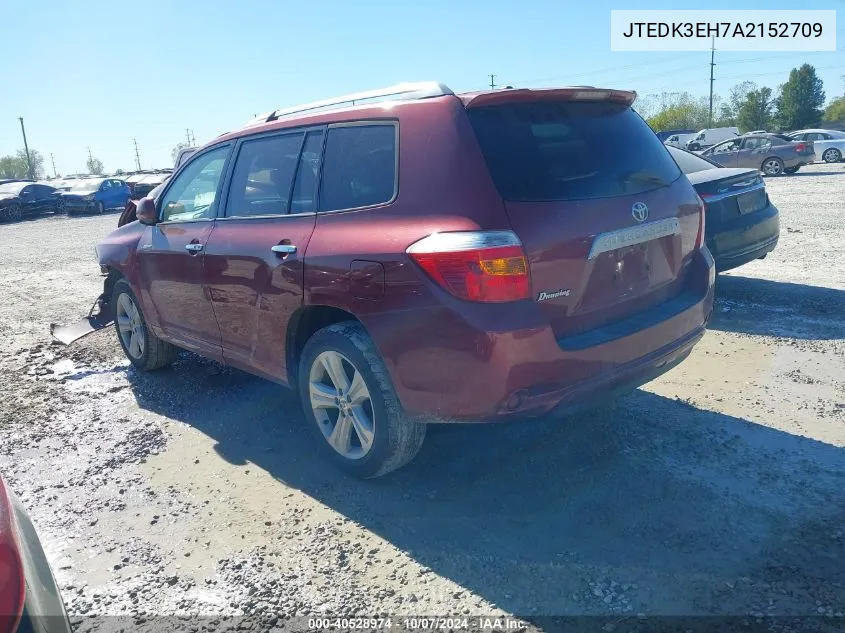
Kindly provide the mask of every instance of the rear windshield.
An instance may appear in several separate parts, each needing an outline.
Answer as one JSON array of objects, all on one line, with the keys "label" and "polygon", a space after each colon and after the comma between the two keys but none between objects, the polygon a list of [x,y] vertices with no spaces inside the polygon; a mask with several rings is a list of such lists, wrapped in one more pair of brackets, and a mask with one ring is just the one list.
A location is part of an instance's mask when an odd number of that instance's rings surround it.
[{"label": "rear windshield", "polygon": [[655,134],[635,112],[622,104],[573,102],[531,102],[468,109],[468,114],[495,184],[502,198],[512,200],[571,200],[631,195],[668,185],[680,176],[679,169]]},{"label": "rear windshield", "polygon": [[670,154],[684,173],[688,174],[700,171],[717,168],[721,166],[692,153],[677,148],[669,147],[668,150]]}]

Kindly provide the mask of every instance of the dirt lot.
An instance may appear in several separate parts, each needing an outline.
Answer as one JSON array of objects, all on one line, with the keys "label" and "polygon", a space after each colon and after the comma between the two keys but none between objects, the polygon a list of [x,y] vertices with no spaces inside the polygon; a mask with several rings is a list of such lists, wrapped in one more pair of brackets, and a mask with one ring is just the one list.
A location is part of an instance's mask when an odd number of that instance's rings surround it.
[{"label": "dirt lot", "polygon": [[781,242],[775,254],[719,277],[716,313],[705,339],[683,365],[609,408],[560,421],[544,420],[505,425],[434,428],[416,462],[382,481],[359,482],[342,476],[317,457],[293,395],[275,385],[185,353],[172,369],[146,376],[129,369],[110,328],[66,348],[50,343],[47,325],[82,317],[101,288],[92,246],[115,225],[117,216],[37,219],[0,227],[0,470],[28,509],[39,530],[74,621],[86,630],[95,614],[449,614],[586,615],[695,614],[841,615],[845,607],[845,164],[811,166],[795,176],[768,180],[769,195],[781,211]]}]

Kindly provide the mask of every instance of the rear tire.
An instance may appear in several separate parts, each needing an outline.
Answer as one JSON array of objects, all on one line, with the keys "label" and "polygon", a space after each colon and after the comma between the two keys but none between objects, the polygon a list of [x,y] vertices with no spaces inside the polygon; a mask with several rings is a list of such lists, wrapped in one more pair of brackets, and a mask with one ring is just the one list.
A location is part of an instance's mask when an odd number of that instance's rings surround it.
[{"label": "rear tire", "polygon": [[397,469],[411,461],[419,451],[425,438],[426,426],[409,418],[402,409],[386,368],[372,340],[359,323],[348,321],[329,326],[318,331],[306,343],[300,359],[298,374],[299,392],[308,425],[329,458],[343,471],[360,478],[378,477]]},{"label": "rear tire", "polygon": [[123,278],[115,283],[112,295],[111,306],[114,311],[115,329],[120,344],[131,363],[141,371],[151,371],[171,365],[176,359],[179,351],[177,347],[158,338],[148,328],[137,299],[128,282]]},{"label": "rear tire", "polygon": [[839,162],[842,158],[842,153],[838,149],[834,148],[829,148],[822,154],[822,158],[824,162],[829,163],[834,163]]},{"label": "rear tire", "polygon": [[768,176],[776,176],[781,175],[784,171],[784,163],[779,157],[771,157],[766,159],[765,159],[761,165],[761,171]]}]

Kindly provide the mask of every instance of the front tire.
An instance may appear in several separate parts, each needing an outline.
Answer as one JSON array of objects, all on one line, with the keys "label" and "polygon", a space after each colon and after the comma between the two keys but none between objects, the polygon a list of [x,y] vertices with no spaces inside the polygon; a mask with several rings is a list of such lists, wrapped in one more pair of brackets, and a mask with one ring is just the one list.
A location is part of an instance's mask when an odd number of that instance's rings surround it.
[{"label": "front tire", "polygon": [[300,396],[308,425],[328,456],[341,470],[360,478],[378,477],[397,469],[411,461],[419,451],[425,438],[426,426],[409,418],[402,409],[384,364],[372,340],[360,324],[349,320],[318,330],[306,343],[299,363],[298,376]]},{"label": "front tire", "polygon": [[105,206],[103,201],[98,201],[96,206],[96,210],[98,215],[103,215],[105,212]]},{"label": "front tire", "polygon": [[171,365],[175,361],[178,354],[178,348],[158,338],[148,328],[137,299],[129,284],[124,278],[115,283],[111,305],[114,312],[115,329],[121,346],[130,362],[141,371],[151,371]]},{"label": "front tire", "polygon": [[763,161],[761,167],[761,171],[768,176],[776,176],[781,175],[784,171],[784,163],[779,157],[770,157]]},{"label": "front tire", "polygon": [[21,221],[23,214],[20,205],[13,204],[5,208],[2,219],[3,221],[12,222]]},{"label": "front tire", "polygon": [[838,149],[834,148],[829,148],[822,154],[822,158],[824,162],[829,163],[834,163],[839,162],[842,158],[842,153]]}]

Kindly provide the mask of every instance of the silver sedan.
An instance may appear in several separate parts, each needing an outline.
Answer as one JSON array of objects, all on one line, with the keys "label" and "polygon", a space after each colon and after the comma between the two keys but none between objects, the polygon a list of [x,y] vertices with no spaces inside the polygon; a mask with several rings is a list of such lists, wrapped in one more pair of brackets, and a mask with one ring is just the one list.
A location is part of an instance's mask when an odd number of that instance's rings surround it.
[{"label": "silver sedan", "polygon": [[799,141],[810,141],[814,145],[817,158],[829,163],[833,163],[841,161],[845,155],[845,132],[833,130],[817,129],[806,129],[793,132],[788,135],[789,137]]}]

